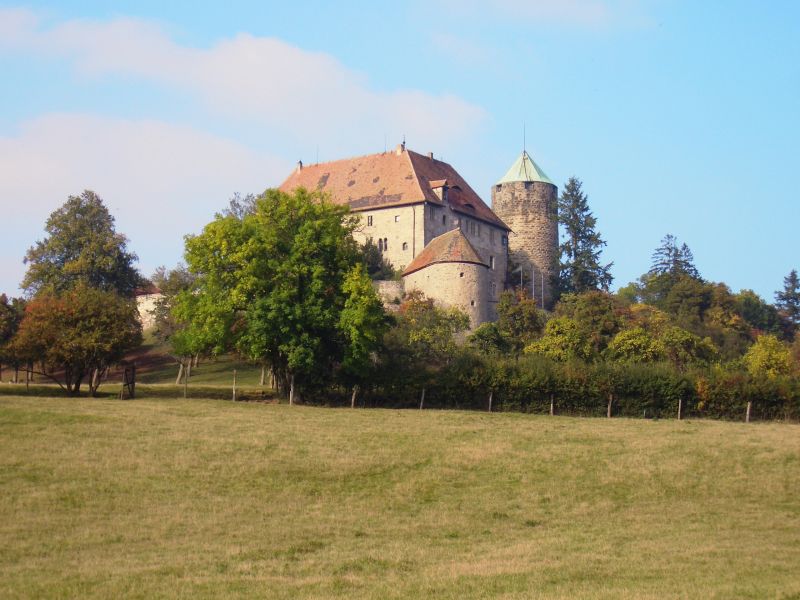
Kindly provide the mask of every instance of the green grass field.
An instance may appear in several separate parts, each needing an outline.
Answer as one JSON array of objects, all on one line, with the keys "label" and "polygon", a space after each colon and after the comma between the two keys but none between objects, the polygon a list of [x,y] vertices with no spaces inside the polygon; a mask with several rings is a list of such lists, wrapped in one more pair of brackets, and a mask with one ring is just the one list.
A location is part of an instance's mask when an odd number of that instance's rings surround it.
[{"label": "green grass field", "polygon": [[138,399],[131,401],[0,396],[0,597],[151,598],[155,597],[370,598],[800,598],[800,425],[588,419],[457,412],[329,409],[211,400]]}]

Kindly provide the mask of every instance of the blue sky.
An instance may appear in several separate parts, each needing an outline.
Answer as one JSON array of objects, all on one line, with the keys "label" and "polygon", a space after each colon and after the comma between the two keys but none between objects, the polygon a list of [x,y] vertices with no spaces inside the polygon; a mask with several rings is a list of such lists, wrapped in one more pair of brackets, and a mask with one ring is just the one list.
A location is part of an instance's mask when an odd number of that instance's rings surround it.
[{"label": "blue sky", "polygon": [[800,268],[796,239],[798,141],[800,130],[800,2],[684,2],[665,0],[436,0],[384,3],[152,2],[0,3],[0,290],[17,295],[25,250],[43,235],[44,220],[69,196],[90,187],[106,200],[147,275],[162,263],[170,267],[181,259],[183,234],[198,232],[234,192],[257,192],[280,183],[298,159],[311,162],[382,151],[406,137],[409,147],[450,161],[488,203],[489,189],[521,152],[524,122],[529,152],[560,187],[572,174],[582,179],[607,247],[603,257],[614,263],[615,288],[648,270],[652,251],[667,232],[691,246],[702,276],[738,289],[751,288],[770,301],[791,268]]}]

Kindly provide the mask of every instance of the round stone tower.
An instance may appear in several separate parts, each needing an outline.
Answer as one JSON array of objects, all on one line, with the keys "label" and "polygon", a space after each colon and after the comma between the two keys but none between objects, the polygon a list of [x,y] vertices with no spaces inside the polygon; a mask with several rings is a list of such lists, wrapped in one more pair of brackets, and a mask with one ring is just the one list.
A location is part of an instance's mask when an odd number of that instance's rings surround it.
[{"label": "round stone tower", "polygon": [[521,155],[505,175],[491,188],[492,209],[511,229],[508,239],[509,259],[522,269],[527,285],[533,287],[537,302],[543,299],[545,308],[552,308],[552,280],[557,274],[559,254],[558,241],[557,207],[558,189],[527,153],[523,151]]}]

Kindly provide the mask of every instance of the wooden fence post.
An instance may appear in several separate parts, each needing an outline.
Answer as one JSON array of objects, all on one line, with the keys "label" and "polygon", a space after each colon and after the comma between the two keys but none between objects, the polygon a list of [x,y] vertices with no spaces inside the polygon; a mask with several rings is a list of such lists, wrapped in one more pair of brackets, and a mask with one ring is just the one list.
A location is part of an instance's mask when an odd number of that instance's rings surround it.
[{"label": "wooden fence post", "polygon": [[236,393],[237,373],[236,369],[234,369],[233,372],[233,384],[232,399],[235,403],[237,398]]},{"label": "wooden fence post", "polygon": [[424,386],[422,389],[419,408],[421,411],[424,407],[424,404],[426,389]]},{"label": "wooden fence post", "polygon": [[489,395],[488,402],[488,410],[491,414],[492,411],[493,405],[493,390],[491,390]]},{"label": "wooden fence post", "polygon": [[752,403],[752,401],[748,400],[746,410],[746,424],[750,422]]},{"label": "wooden fence post", "polygon": [[683,398],[679,397],[678,408],[678,413],[677,417],[679,421],[682,420],[682,399]]},{"label": "wooden fence post", "polygon": [[554,416],[554,396],[551,392],[550,397],[550,416]]},{"label": "wooden fence post", "polygon": [[612,416],[613,393],[610,393],[608,397],[607,416],[607,418],[611,418]]}]

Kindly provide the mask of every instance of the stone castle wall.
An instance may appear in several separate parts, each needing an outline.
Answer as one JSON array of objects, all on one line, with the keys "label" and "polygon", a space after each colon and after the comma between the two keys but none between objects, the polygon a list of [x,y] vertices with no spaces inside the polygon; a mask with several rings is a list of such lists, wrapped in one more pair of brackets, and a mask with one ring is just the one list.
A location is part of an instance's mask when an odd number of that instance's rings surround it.
[{"label": "stone castle wall", "polygon": [[425,212],[422,204],[408,206],[390,207],[356,212],[361,220],[357,229],[352,236],[361,244],[365,243],[367,239],[372,238],[373,242],[378,246],[378,240],[386,240],[389,248],[382,253],[396,270],[402,271],[424,247],[424,220]]},{"label": "stone castle wall", "polygon": [[497,316],[496,307],[505,285],[505,277],[507,265],[507,249],[503,242],[503,238],[508,234],[504,229],[470,217],[464,214],[453,211],[446,205],[441,207],[426,205],[425,234],[425,240],[426,244],[436,237],[458,227],[474,247],[485,264],[490,265],[486,286],[483,292],[487,306],[487,319],[496,320]]},{"label": "stone castle wall", "polygon": [[541,182],[510,182],[492,186],[492,210],[513,230],[509,235],[509,259],[524,267],[525,277],[530,280],[531,265],[535,273],[535,285],[537,300],[541,297],[541,273],[544,273],[544,303],[547,308],[552,308],[552,278],[556,273],[559,256],[558,245],[557,203],[558,192],[556,186]]},{"label": "stone castle wall", "polygon": [[438,304],[445,307],[456,307],[464,311],[470,318],[470,325],[473,330],[489,319],[490,312],[485,291],[489,283],[489,271],[485,266],[469,263],[435,263],[404,277],[405,291],[419,290]]}]

